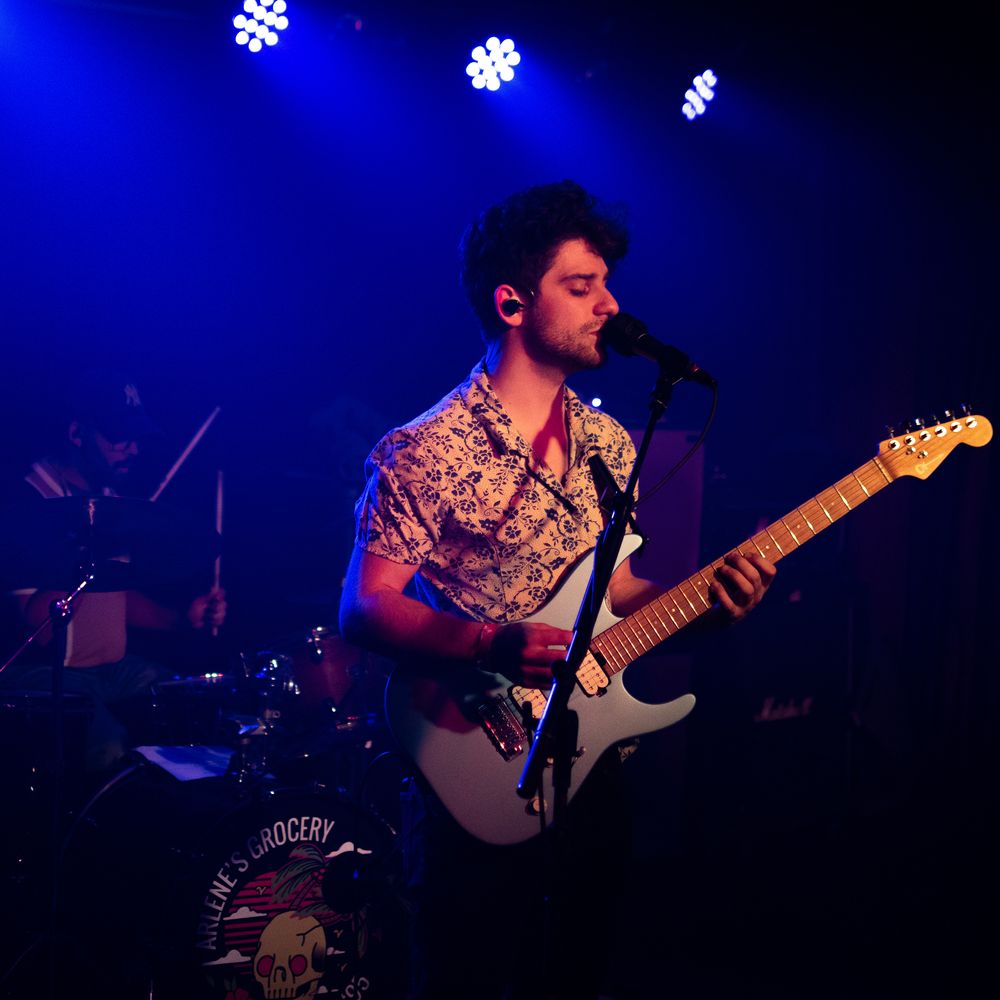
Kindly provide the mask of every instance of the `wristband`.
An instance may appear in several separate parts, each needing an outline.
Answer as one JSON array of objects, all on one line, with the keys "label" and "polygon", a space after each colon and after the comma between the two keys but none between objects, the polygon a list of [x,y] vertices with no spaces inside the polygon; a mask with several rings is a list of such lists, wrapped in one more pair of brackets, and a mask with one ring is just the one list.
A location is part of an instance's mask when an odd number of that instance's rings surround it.
[{"label": "wristband", "polygon": [[488,622],[483,624],[477,636],[473,654],[473,659],[477,667],[483,667],[487,666],[494,638],[499,627],[497,624]]}]

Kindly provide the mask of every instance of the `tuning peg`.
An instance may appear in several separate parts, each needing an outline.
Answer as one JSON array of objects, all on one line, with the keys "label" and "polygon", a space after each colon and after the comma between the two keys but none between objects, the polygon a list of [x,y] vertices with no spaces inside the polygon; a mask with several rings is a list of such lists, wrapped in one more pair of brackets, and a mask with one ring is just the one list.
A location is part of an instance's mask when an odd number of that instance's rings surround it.
[{"label": "tuning peg", "polygon": [[943,418],[942,422],[946,422],[951,421],[954,417],[954,413],[951,409],[947,409],[943,411]]},{"label": "tuning peg", "polygon": [[886,436],[889,438],[893,438],[896,436],[896,432],[893,426],[886,424],[885,427]]},{"label": "tuning peg", "polygon": [[927,419],[927,424],[932,425],[940,423],[940,422],[936,414],[930,413]]},{"label": "tuning peg", "polygon": [[922,429],[925,425],[925,421],[921,418],[918,417],[913,419],[912,424],[912,429],[917,430]]},{"label": "tuning peg", "polygon": [[966,403],[961,403],[958,408],[958,416],[966,416],[970,415],[972,411],[970,405]]}]

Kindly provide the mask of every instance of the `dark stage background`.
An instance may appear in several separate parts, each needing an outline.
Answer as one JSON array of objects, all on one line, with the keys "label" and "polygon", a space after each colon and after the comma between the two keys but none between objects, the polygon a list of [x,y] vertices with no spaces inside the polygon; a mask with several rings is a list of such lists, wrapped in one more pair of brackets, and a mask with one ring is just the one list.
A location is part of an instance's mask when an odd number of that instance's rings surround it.
[{"label": "dark stage background", "polygon": [[[223,414],[162,499],[212,516],[216,468],[226,470],[224,577],[232,613],[219,643],[180,654],[191,674],[310,624],[333,623],[366,451],[386,428],[423,411],[469,371],[481,344],[457,283],[457,239],[481,207],[525,185],[570,177],[627,211],[634,243],[612,286],[622,306],[718,377],[721,398],[690,520],[667,527],[683,539],[698,530],[705,562],[862,463],[891,424],[964,403],[996,419],[996,94],[991,34],[970,8],[898,9],[750,5],[508,4],[496,8],[295,0],[281,44],[254,57],[231,42],[236,2],[14,2],[0,5],[0,182],[4,191],[0,267],[0,459],[9,483],[61,433],[61,400],[80,368],[105,365],[130,370],[167,440],[135,469],[152,487],[216,404]],[[678,649],[660,663],[687,676],[700,704],[688,723],[649,739],[630,766],[638,809],[636,878],[610,992],[617,996],[891,996],[947,973],[955,996],[983,970],[995,937],[998,666],[998,445],[958,449],[928,482],[904,479],[782,566],[773,594],[750,621],[728,634]],[[631,427],[643,426],[651,373],[642,363],[616,358],[572,383]],[[524,58],[515,81],[496,94],[473,91],[463,73],[468,51],[495,31],[510,33]],[[696,123],[679,114],[685,88],[708,65],[719,75],[716,100]],[[709,403],[699,388],[681,387],[664,426],[697,431]],[[762,710],[774,704],[811,709],[791,719]],[[661,674],[639,667],[642,683],[656,690]]]}]

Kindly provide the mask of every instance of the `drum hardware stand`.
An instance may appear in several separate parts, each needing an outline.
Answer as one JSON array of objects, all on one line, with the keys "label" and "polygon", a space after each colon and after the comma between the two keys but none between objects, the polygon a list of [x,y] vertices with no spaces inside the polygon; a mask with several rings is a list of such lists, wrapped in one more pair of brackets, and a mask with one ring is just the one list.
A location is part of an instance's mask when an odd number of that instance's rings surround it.
[{"label": "drum hardware stand", "polygon": [[270,776],[268,769],[269,761],[269,745],[274,741],[274,724],[265,709],[262,717],[257,717],[255,725],[241,725],[235,741],[235,746],[226,773],[241,787],[250,785]]},{"label": "drum hardware stand", "polygon": [[267,741],[273,737],[269,728],[262,729],[258,728],[240,734],[237,740],[237,746],[231,757],[226,775],[231,778],[241,787],[250,785],[270,776],[268,772],[268,760]]},{"label": "drum hardware stand", "polygon": [[[55,653],[52,666],[51,729],[51,753],[49,761],[51,780],[49,920],[48,935],[53,943],[57,937],[60,879],[60,867],[62,814],[66,765],[63,727],[64,711],[64,679],[65,661],[68,645],[68,631],[76,601],[95,580],[95,567],[92,560],[86,559],[81,562],[79,583],[63,597],[51,603],[48,616],[0,668],[1,673],[34,644],[45,630],[52,627]],[[53,955],[49,963],[48,978],[48,995],[54,999],[57,989],[56,975],[57,965]]]},{"label": "drum hardware stand", "polygon": [[236,748],[232,755],[226,774],[240,786],[248,786],[270,776],[268,772],[269,754],[268,744],[273,742],[275,735],[275,723],[281,713],[271,708],[272,693],[287,681],[278,675],[281,667],[290,678],[290,666],[284,662],[288,658],[277,655],[270,656],[263,668],[251,664],[250,659],[245,652],[240,652],[239,657],[242,676],[248,681],[264,679],[266,683],[263,707],[256,717],[256,725],[245,725],[236,720],[240,727],[236,739]]}]

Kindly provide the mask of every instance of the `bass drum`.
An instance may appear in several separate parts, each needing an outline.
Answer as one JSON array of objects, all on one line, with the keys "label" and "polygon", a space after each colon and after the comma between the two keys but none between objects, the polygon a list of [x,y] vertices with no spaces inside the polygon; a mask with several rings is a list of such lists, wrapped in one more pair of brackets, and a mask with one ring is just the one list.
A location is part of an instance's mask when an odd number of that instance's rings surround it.
[{"label": "bass drum", "polygon": [[93,705],[87,696],[67,692],[63,694],[62,715],[62,761],[55,761],[54,723],[51,693],[33,690],[0,690],[0,784],[3,790],[5,821],[0,828],[0,880],[12,877],[16,883],[26,881],[32,868],[48,864],[51,849],[54,797],[59,783],[61,823],[70,808],[84,798],[87,733],[92,719]]},{"label": "bass drum", "polygon": [[342,798],[309,790],[261,785],[250,792],[228,777],[181,782],[152,764],[138,764],[97,795],[70,836],[64,858],[64,919],[86,968],[64,970],[68,983],[90,982],[87,993],[106,997],[213,998],[223,1000],[331,997],[397,998],[406,995],[405,914],[397,894],[395,835],[381,821]]}]

